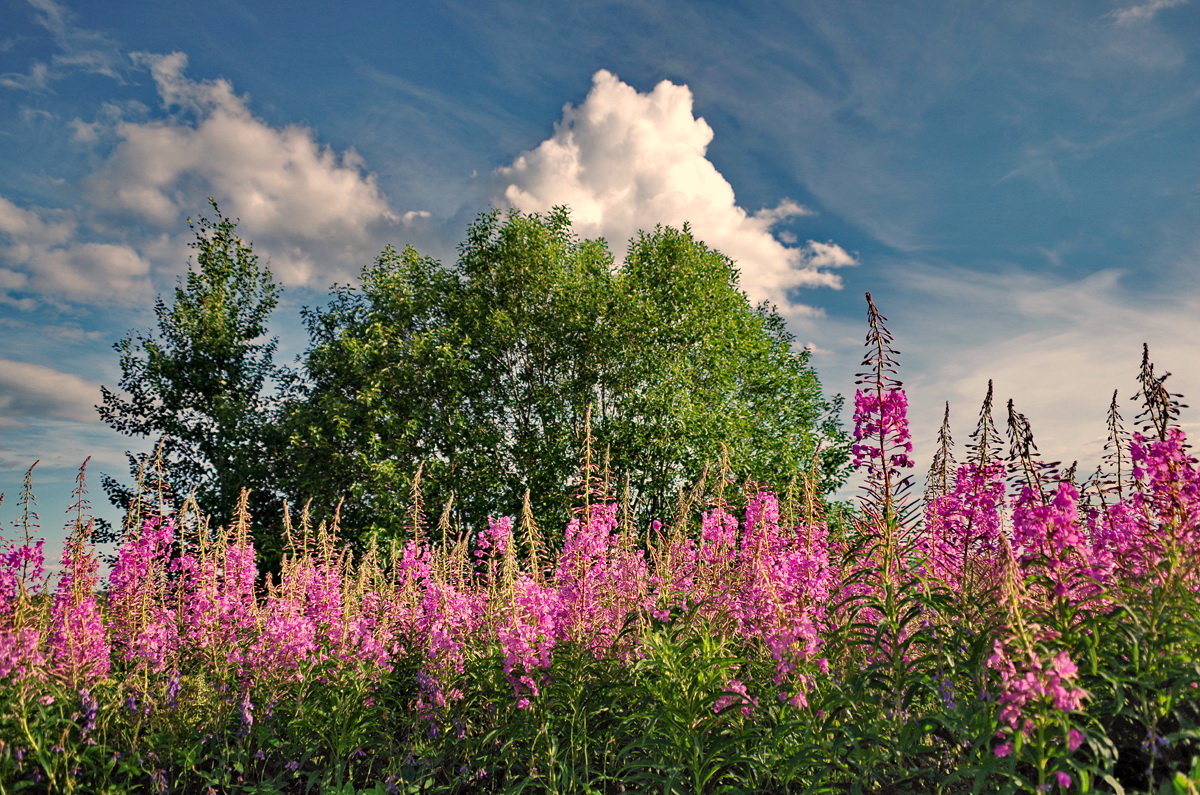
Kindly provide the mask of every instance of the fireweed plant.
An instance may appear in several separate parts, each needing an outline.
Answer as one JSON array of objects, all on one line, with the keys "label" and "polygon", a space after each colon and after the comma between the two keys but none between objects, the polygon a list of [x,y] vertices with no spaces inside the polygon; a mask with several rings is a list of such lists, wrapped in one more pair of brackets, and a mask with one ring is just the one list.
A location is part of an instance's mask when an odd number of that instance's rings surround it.
[{"label": "fireweed plant", "polygon": [[784,496],[732,485],[722,470],[680,495],[676,514],[636,527],[586,448],[577,510],[556,549],[548,546],[529,512],[465,531],[425,520],[417,487],[408,532],[353,554],[338,539],[338,527],[287,516],[281,569],[267,576],[259,569],[246,494],[228,526],[209,524],[192,505],[145,513],[132,522],[103,583],[90,541],[92,523],[81,469],[60,566],[48,577],[28,478],[15,535],[0,550],[0,792],[1195,792],[1200,775],[1200,471],[1178,420],[1181,406],[1145,353],[1138,381],[1136,430],[1127,431],[1114,395],[1104,465],[1085,481],[1039,457],[1028,420],[1009,403],[1007,442],[995,426],[991,384],[965,454],[956,464],[947,411],[923,500],[911,495],[912,448],[897,357],[885,320],[869,297],[867,350],[854,403],[854,459],[866,479],[862,499],[852,507],[825,504],[803,478]]}]

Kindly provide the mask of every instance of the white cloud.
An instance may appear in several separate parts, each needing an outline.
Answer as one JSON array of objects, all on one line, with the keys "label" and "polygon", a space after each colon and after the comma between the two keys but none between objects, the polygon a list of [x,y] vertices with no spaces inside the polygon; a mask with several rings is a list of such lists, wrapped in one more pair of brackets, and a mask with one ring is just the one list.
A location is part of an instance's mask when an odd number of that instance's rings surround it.
[{"label": "white cloud", "polygon": [[[1009,397],[1030,420],[1039,446],[1047,458],[1068,463],[1078,459],[1085,470],[1098,464],[1105,437],[1105,413],[1114,388],[1120,392],[1120,408],[1130,426],[1139,408],[1132,402],[1143,342],[1147,342],[1158,372],[1173,372],[1167,384],[1195,405],[1200,392],[1200,374],[1190,365],[1195,359],[1195,340],[1200,338],[1200,319],[1194,311],[1196,296],[1133,295],[1123,284],[1120,271],[1102,271],[1074,281],[1021,272],[991,274],[916,268],[905,275],[915,302],[906,301],[892,313],[908,376],[915,430],[924,442],[923,456],[929,457],[943,401],[951,401],[956,439],[964,442],[973,425],[989,378],[995,381],[998,424],[1004,420],[1003,407]],[[1181,421],[1194,440],[1200,433],[1196,409],[1185,409]]]},{"label": "white cloud", "polygon": [[1112,15],[1118,24],[1130,24],[1152,19],[1163,10],[1180,6],[1185,4],[1190,0],[1151,0],[1116,11]]},{"label": "white cloud", "polygon": [[44,217],[41,213],[20,207],[0,195],[0,233],[20,243],[36,243],[46,245],[59,245],[69,241],[74,229],[74,223],[60,214],[58,219]]},{"label": "white cloud", "polygon": [[149,280],[150,264],[133,248],[122,244],[87,242],[33,252],[26,266],[36,275],[30,285],[40,293],[73,300],[85,300],[101,297],[119,305],[144,304],[151,296]]},{"label": "white cloud", "polygon": [[48,62],[35,61],[26,73],[7,73],[0,76],[0,86],[29,91],[45,91],[55,81],[61,79],[71,72],[80,72],[103,75],[120,81],[127,66],[118,44],[104,33],[80,28],[73,23],[73,16],[67,8],[53,0],[29,0],[29,4],[36,11],[36,22],[50,33],[58,50]]},{"label": "white cloud", "polygon": [[787,246],[772,234],[772,227],[789,218],[811,213],[791,200],[753,214],[738,206],[732,186],[705,156],[714,131],[702,118],[694,117],[691,89],[665,81],[643,94],[603,69],[594,75],[592,89],[581,106],[566,105],[552,136],[499,171],[501,201],[524,211],[544,211],[556,205],[569,205],[576,228],[584,236],[606,238],[618,254],[637,231],[663,224],[678,226],[689,221],[697,237],[732,258],[741,269],[741,286],[753,301],[769,299],[787,316],[814,314],[814,309],[794,301],[789,291],[799,288],[841,286],[840,277],[829,269],[855,264],[854,258],[837,244],[810,242],[800,246]]},{"label": "white cloud", "polygon": [[0,196],[0,264],[0,289],[9,294],[4,302],[28,309],[34,305],[26,299],[13,299],[10,293],[16,291],[37,294],[48,298],[83,302],[101,298],[112,304],[128,305],[146,302],[150,297],[150,263],[133,248],[122,243],[78,241],[78,225],[70,213],[20,207]]},{"label": "white cloud", "polygon": [[31,419],[52,419],[95,423],[97,416],[94,406],[100,399],[99,385],[74,375],[56,370],[44,365],[0,358],[0,426],[23,427]]},{"label": "white cloud", "polygon": [[825,268],[834,268],[851,266],[857,264],[855,258],[838,245],[833,243],[821,243],[809,240],[804,249],[805,261],[807,266],[814,269]]},{"label": "white cloud", "polygon": [[312,130],[298,126],[273,127],[252,114],[245,99],[226,80],[192,81],[183,74],[188,60],[182,52],[165,55],[137,54],[134,60],[150,69],[168,118],[144,122],[118,122],[113,130],[119,140],[109,160],[86,180],[87,195],[94,206],[123,219],[131,215],[162,229],[176,230],[185,216],[203,210],[204,196],[216,196],[225,213],[240,220],[242,233],[269,255],[273,271],[285,284],[327,287],[330,267],[336,275],[353,272],[377,252],[384,235],[395,231],[405,220],[393,213],[373,174],[365,173],[361,158],[352,150],[339,154],[315,141]]},{"label": "white cloud", "polygon": [[[401,230],[416,231],[428,225],[429,212],[417,210],[396,214],[354,150],[338,153],[318,143],[310,129],[298,126],[273,127],[255,116],[227,80],[194,81],[185,77],[186,55],[134,55],[134,61],[150,71],[167,117],[147,120],[145,112],[128,119],[120,108],[107,103],[95,121],[72,120],[73,140],[87,144],[104,138],[113,142],[111,153],[79,186],[83,204],[65,211],[20,206],[0,196],[0,301],[30,309],[32,298],[80,302],[112,296],[121,304],[145,303],[150,296],[153,270],[181,271],[190,254],[184,219],[205,211],[205,198],[215,196],[225,214],[239,220],[239,229],[284,285],[326,288],[333,281],[349,279]],[[58,7],[46,0],[38,0],[52,10]]]}]

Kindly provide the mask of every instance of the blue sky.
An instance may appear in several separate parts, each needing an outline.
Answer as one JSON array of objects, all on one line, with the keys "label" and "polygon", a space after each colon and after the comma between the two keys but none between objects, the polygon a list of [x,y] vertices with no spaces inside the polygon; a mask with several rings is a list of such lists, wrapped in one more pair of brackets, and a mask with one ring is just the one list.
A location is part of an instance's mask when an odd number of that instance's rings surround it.
[{"label": "blue sky", "polygon": [[828,391],[850,393],[864,329],[862,292],[870,290],[890,320],[903,356],[920,454],[927,455],[943,400],[951,400],[956,437],[966,438],[989,378],[1029,416],[1044,451],[1057,459],[1095,461],[1111,390],[1130,395],[1143,340],[1182,392],[1200,392],[1200,157],[1200,3],[1175,0],[1000,2],[350,2],[332,6],[306,3],[0,0],[0,455],[1,516],[11,519],[23,469],[41,458],[37,488],[44,530],[55,537],[75,466],[90,454],[94,500],[103,503],[97,473],[124,474],[123,450],[141,445],[113,435],[94,416],[99,384],[115,385],[120,372],[111,345],[129,330],[153,327],[153,303],[187,267],[187,217],[204,212],[206,196],[216,196],[286,285],[276,329],[286,358],[305,347],[297,309],[320,301],[332,281],[346,282],[387,243],[410,244],[448,261],[472,216],[490,206],[573,206],[580,234],[606,236],[618,251],[636,229],[690,221],[697,235],[739,260],[747,293],[777,303],[801,343],[810,345]]}]

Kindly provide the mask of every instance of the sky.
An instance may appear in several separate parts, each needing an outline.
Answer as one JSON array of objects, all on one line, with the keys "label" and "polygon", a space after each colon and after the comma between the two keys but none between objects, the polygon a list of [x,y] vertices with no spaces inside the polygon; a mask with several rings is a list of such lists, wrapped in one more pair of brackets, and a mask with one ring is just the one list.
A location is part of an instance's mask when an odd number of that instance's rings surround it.
[{"label": "sky", "polygon": [[[449,263],[471,219],[490,207],[537,211],[568,204],[580,235],[606,238],[619,256],[637,230],[688,222],[697,236],[736,260],[747,296],[774,303],[814,363],[828,392],[852,396],[865,330],[865,292],[871,292],[898,340],[919,461],[927,461],[946,400],[957,440],[967,439],[990,378],[1000,405],[1011,398],[1028,419],[1047,458],[1093,466],[1103,443],[1105,410],[1115,388],[1128,418],[1143,341],[1177,392],[1200,394],[1200,2],[1157,0],[834,2],[627,1],[345,2],[214,0],[202,4],[143,0],[0,0],[0,493],[0,520],[12,521],[24,470],[39,459],[34,482],[43,532],[59,539],[75,471],[86,456],[93,503],[104,504],[98,475],[128,476],[124,453],[147,445],[109,431],[94,412],[101,384],[115,388],[121,373],[113,344],[130,332],[155,328],[154,304],[188,268],[189,224],[214,196],[285,288],[273,325],[285,363],[306,347],[298,309],[322,303],[332,283],[348,283],[386,244],[409,245]],[[1193,410],[1184,427],[1200,432]]]}]

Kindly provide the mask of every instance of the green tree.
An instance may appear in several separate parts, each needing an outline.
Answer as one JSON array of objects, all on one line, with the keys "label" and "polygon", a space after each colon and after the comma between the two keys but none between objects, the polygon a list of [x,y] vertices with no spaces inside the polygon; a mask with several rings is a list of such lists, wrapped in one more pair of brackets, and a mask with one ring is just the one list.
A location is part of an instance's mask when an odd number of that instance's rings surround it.
[{"label": "green tree", "polygon": [[[210,200],[216,219],[188,223],[194,233],[195,260],[175,289],[173,302],[156,299],[157,334],[132,332],[113,346],[120,354],[120,393],[102,386],[102,403],[96,407],[102,419],[120,433],[162,442],[162,465],[170,487],[179,498],[195,491],[201,508],[221,521],[229,521],[243,487],[256,492],[256,505],[265,510],[274,491],[269,467],[275,451],[273,379],[279,374],[273,362],[276,339],[266,339],[268,320],[278,301],[278,288],[266,266],[260,264],[250,245],[236,234],[237,222],[223,216],[215,201]],[[125,509],[136,496],[132,487],[109,476],[103,482],[112,502]],[[148,463],[148,456],[130,454],[131,469],[136,471]]]},{"label": "green tree", "polygon": [[455,267],[445,268],[413,250],[387,250],[363,272],[358,288],[340,287],[327,307],[305,312],[311,342],[303,361],[305,382],[291,397],[286,418],[287,491],[328,506],[344,498],[345,527],[398,532],[405,526],[413,474],[422,466],[427,510],[433,514],[453,491],[457,518],[476,526],[489,514],[516,514],[528,488],[537,519],[555,526],[567,516],[577,475],[585,417],[590,409],[596,456],[606,458],[616,481],[627,480],[634,513],[643,521],[672,511],[677,489],[693,482],[705,466],[726,459],[735,477],[779,489],[817,463],[826,490],[841,480],[846,459],[846,442],[834,424],[835,405],[824,398],[805,352],[796,352],[780,316],[767,306],[752,307],[738,288],[734,263],[693,238],[688,229],[659,228],[634,239],[625,263],[617,266],[603,241],[581,241],[571,233],[565,208],[547,214],[485,213],[470,227]]}]

